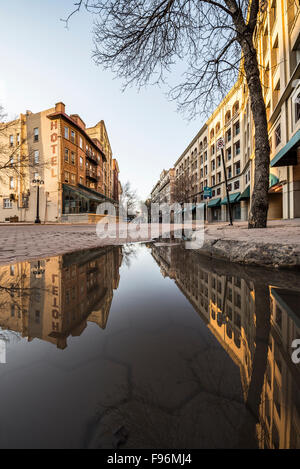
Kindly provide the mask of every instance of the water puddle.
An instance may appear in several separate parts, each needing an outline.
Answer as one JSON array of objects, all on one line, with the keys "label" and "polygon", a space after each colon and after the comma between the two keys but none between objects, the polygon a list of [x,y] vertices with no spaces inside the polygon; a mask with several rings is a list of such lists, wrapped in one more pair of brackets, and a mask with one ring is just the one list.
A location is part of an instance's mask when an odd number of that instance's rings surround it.
[{"label": "water puddle", "polygon": [[200,257],[193,251],[165,243],[133,245],[104,248],[0,267],[0,448],[236,448],[300,448],[300,339],[297,353],[296,340],[300,338],[300,275],[245,268]]}]

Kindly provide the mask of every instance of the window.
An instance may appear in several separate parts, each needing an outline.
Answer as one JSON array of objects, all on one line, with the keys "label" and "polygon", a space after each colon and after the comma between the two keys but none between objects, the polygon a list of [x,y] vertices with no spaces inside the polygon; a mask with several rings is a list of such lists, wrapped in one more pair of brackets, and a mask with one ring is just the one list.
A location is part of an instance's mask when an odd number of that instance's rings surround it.
[{"label": "window", "polygon": [[3,208],[6,209],[11,209],[12,207],[12,201],[8,198],[4,198],[3,201]]},{"label": "window", "polygon": [[71,173],[71,182],[74,183],[75,183],[76,179],[76,178],[75,174]]},{"label": "window", "polygon": [[75,153],[73,152],[71,152],[71,162],[74,166],[75,162]]},{"label": "window", "polygon": [[238,190],[240,187],[240,181],[238,180],[234,182],[234,190]]},{"label": "window", "polygon": [[66,147],[65,149],[65,162],[68,162],[69,160],[69,151]]},{"label": "window", "polygon": [[240,161],[238,161],[235,165],[235,175],[239,175],[241,170],[240,165]]},{"label": "window", "polygon": [[211,181],[213,187],[215,184],[215,176],[212,176]]},{"label": "window", "polygon": [[20,135],[18,132],[17,137],[17,143],[19,146],[20,142]]},{"label": "window", "polygon": [[246,185],[250,182],[250,170],[246,173],[245,177],[245,181]]},{"label": "window", "polygon": [[227,143],[231,141],[231,129],[229,129],[226,133],[226,143]]},{"label": "window", "polygon": [[69,172],[65,171],[65,182],[69,182]]},{"label": "window", "polygon": [[39,140],[39,128],[35,128],[34,131],[34,142],[38,142]]},{"label": "window", "polygon": [[12,147],[14,143],[13,135],[10,135],[9,140],[11,148]]},{"label": "window", "polygon": [[39,173],[38,172],[34,172],[34,178],[35,180],[39,179]]},{"label": "window", "polygon": [[277,147],[281,142],[281,128],[280,124],[276,127],[275,132],[275,147]]},{"label": "window", "polygon": [[221,193],[221,188],[217,188],[217,195],[220,195]]},{"label": "window", "polygon": [[217,182],[220,183],[221,181],[221,172],[217,173]]},{"label": "window", "polygon": [[10,189],[14,189],[14,179],[15,178],[11,177],[9,179],[9,187]]},{"label": "window", "polygon": [[240,154],[240,141],[238,141],[235,145],[235,154],[236,156]]},{"label": "window", "polygon": [[34,163],[37,164],[39,163],[39,150],[35,150],[34,153]]},{"label": "window", "polygon": [[297,123],[300,118],[300,92],[295,99],[295,123]]},{"label": "window", "polygon": [[80,155],[80,167],[83,168],[83,159]]},{"label": "window", "polygon": [[75,142],[75,131],[71,130],[71,140],[74,144]]},{"label": "window", "polygon": [[64,137],[67,139],[69,139],[69,128],[68,127],[64,127]]},{"label": "window", "polygon": [[239,134],[240,132],[240,123],[238,120],[234,125],[234,134],[235,136]]},{"label": "window", "polygon": [[227,172],[228,170],[228,178],[231,178],[232,176],[232,167],[230,167],[232,166],[228,167]]},{"label": "window", "polygon": [[83,147],[83,140],[81,136],[79,139],[79,145],[82,150]]},{"label": "window", "polygon": [[83,178],[81,176],[79,181],[82,186],[83,184]]},{"label": "window", "polygon": [[232,157],[232,152],[231,147],[226,150],[227,161],[230,161]]},{"label": "window", "polygon": [[211,168],[213,172],[215,169],[215,161],[214,159],[211,163]]},{"label": "window", "polygon": [[227,188],[228,186],[228,191],[231,192],[232,190],[232,184],[230,184],[232,183],[228,184]]}]

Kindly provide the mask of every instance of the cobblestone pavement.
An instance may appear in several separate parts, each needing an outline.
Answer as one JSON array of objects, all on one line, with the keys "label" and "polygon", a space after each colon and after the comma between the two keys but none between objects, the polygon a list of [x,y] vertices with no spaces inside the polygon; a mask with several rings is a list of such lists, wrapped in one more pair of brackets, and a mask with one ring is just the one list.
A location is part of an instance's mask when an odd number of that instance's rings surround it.
[{"label": "cobblestone pavement", "polygon": [[[82,249],[94,248],[112,244],[122,244],[135,241],[127,236],[126,231],[127,225],[121,225],[121,239],[98,239],[95,225],[43,225],[15,224],[7,225],[1,224],[0,229],[0,264],[4,264],[39,258],[48,257]],[[300,219],[270,222],[267,229],[258,229],[247,230],[247,223],[238,223],[231,227],[224,223],[205,225],[205,239],[234,239],[242,241],[254,241],[258,243],[272,243],[281,245],[288,244],[296,244],[300,246]],[[151,240],[151,236],[146,227],[139,235],[139,241]],[[162,232],[168,231],[166,225],[159,225]],[[158,236],[157,231],[154,237]]]}]

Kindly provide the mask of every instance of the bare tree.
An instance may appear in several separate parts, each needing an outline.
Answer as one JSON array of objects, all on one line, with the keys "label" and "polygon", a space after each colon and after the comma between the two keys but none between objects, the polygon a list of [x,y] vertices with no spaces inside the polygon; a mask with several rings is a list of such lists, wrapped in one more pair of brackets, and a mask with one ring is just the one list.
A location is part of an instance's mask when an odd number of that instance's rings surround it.
[{"label": "bare tree", "polygon": [[[42,166],[47,166],[47,163],[35,162],[34,152],[27,147],[27,138],[22,138],[21,133],[21,126],[16,118],[16,120],[8,121],[4,109],[0,104],[0,182],[5,182],[10,176],[24,181],[28,175],[29,169],[36,170]],[[18,132],[19,137],[16,141],[15,136],[16,132]],[[14,141],[10,143],[10,136],[13,136]]]},{"label": "bare tree", "polygon": [[67,25],[70,17],[83,6],[96,15],[94,34],[95,49],[94,56],[96,63],[112,70],[119,77],[124,80],[124,86],[136,83],[139,87],[152,82],[160,83],[164,81],[166,73],[171,71],[177,59],[186,62],[186,71],[183,81],[171,91],[171,95],[178,100],[180,107],[188,108],[193,116],[199,111],[208,114],[229,89],[239,74],[244,75],[248,86],[255,129],[255,175],[251,209],[249,219],[249,228],[263,228],[267,225],[270,148],[268,138],[267,120],[257,55],[255,35],[262,13],[265,9],[267,0],[134,0],[81,0],[75,3],[76,8],[65,21]]},{"label": "bare tree", "polygon": [[120,197],[119,205],[120,209],[120,213],[123,217],[127,217],[127,212],[133,215],[133,212],[136,210],[137,206],[137,195],[136,191],[132,188],[131,184],[128,180],[123,186],[122,184],[122,193]]},{"label": "bare tree", "polygon": [[192,191],[191,190],[191,178],[187,172],[188,171],[185,171],[174,180],[173,195],[174,201],[179,203],[182,204],[191,202]]}]

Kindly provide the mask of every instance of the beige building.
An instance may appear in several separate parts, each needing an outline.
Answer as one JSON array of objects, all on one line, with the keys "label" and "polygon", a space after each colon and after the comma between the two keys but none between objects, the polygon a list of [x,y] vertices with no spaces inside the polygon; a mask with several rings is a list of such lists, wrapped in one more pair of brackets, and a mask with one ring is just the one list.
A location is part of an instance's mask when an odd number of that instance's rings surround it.
[{"label": "beige building", "polygon": [[77,114],[67,115],[64,103],[57,103],[54,108],[36,113],[28,111],[13,122],[1,124],[0,135],[0,152],[1,168],[8,157],[10,164],[1,170],[0,181],[0,221],[16,220],[20,221],[31,222],[35,221],[37,206],[37,180],[41,181],[39,193],[39,215],[42,222],[71,221],[89,221],[96,212],[97,206],[102,202],[108,201],[118,206],[118,199],[114,199],[114,187],[118,182],[113,175],[112,152],[106,128],[104,122],[100,121],[95,127],[87,128],[83,120]]},{"label": "beige building", "polygon": [[[268,7],[262,16],[256,35],[257,48],[266,105],[271,149],[269,203],[269,219],[300,217],[300,133],[300,3],[293,0],[268,0]],[[225,141],[225,165],[234,220],[247,220],[253,187],[254,165],[254,127],[250,107],[247,85],[244,77],[240,74],[237,82],[200,130],[175,163],[175,185],[186,180],[189,201],[193,203],[204,202],[204,187],[212,188],[212,198],[206,202],[209,221],[228,221],[228,214],[225,181],[221,152],[216,145],[219,138],[223,137]]]},{"label": "beige building", "polygon": [[151,193],[151,203],[165,203],[172,204],[174,201],[174,188],[175,172],[174,168],[167,170],[163,170],[160,175],[160,178],[154,187]]}]

